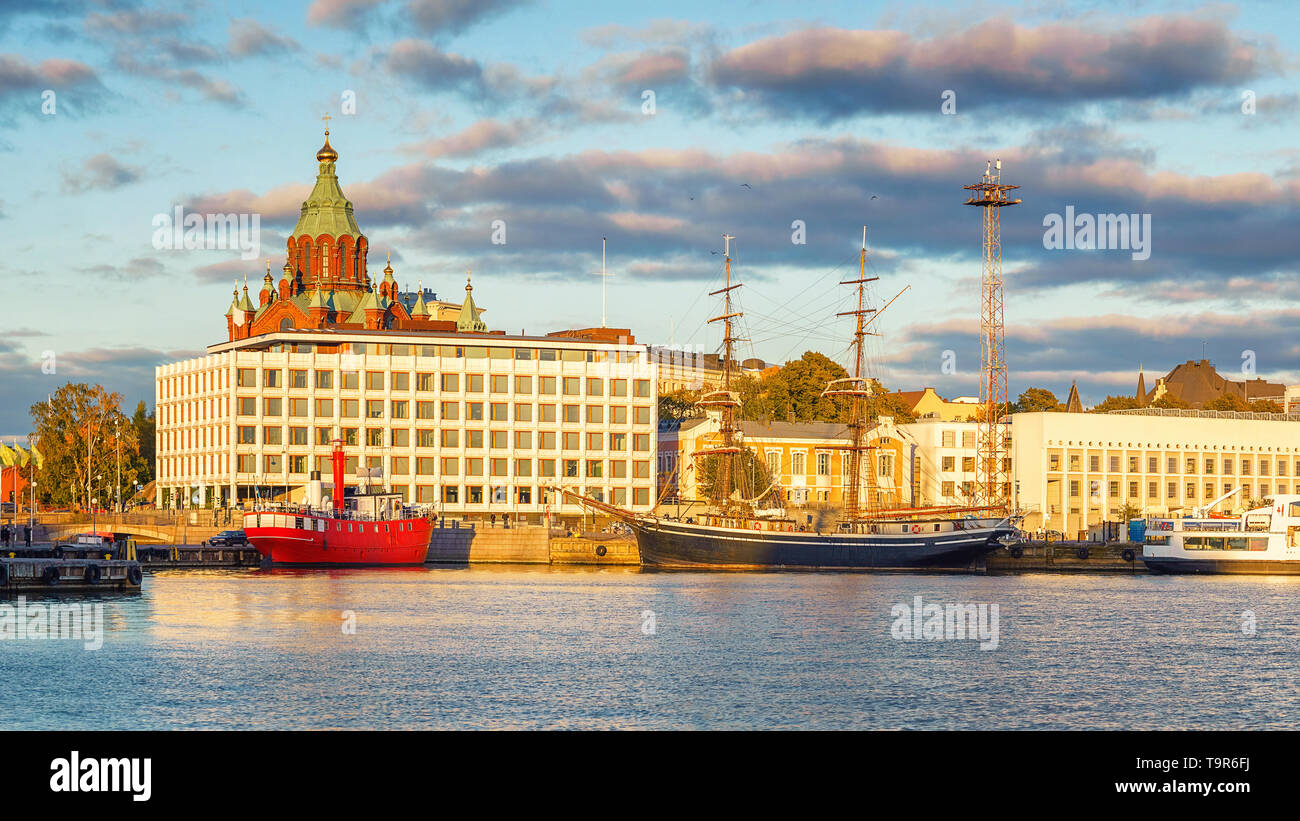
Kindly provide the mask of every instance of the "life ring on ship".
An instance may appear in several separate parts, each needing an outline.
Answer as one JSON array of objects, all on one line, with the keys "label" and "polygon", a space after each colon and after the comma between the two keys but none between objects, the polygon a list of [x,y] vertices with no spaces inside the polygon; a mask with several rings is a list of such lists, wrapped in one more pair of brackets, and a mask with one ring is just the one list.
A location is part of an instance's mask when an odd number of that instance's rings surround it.
[{"label": "life ring on ship", "polygon": [[58,568],[53,566],[47,566],[42,573],[42,578],[45,584],[49,586],[55,586],[59,583],[60,575]]},{"label": "life ring on ship", "polygon": [[595,552],[597,556],[602,557],[606,555],[607,551],[606,547],[603,545],[599,545],[595,548]]},{"label": "life ring on ship", "polygon": [[96,563],[85,566],[83,579],[85,583],[92,585],[97,584],[101,578],[101,569]]},{"label": "life ring on ship", "polygon": [[922,528],[919,524],[915,524],[912,528],[912,533],[916,534],[920,533]]},{"label": "life ring on ship", "polygon": [[126,578],[129,584],[136,586],[140,585],[142,581],[142,572],[139,566],[130,566],[127,571]]},{"label": "life ring on ship", "polygon": [[761,529],[761,525],[759,522],[755,522],[753,526],[754,530],[759,530]]},{"label": "life ring on ship", "polygon": [[1132,562],[1135,558],[1135,551],[1131,548],[1125,548],[1122,552],[1122,559],[1127,562]]},{"label": "life ring on ship", "polygon": [[1077,557],[1081,560],[1086,560],[1089,555],[1089,550],[1087,546],[1082,546],[1078,548],[1076,553]]}]

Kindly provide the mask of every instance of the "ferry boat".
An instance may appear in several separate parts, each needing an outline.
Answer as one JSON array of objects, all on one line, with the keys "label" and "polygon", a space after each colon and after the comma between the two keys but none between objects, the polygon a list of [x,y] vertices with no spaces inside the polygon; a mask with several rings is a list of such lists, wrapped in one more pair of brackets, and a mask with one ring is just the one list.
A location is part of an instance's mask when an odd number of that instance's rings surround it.
[{"label": "ferry boat", "polygon": [[869,334],[866,326],[902,293],[878,310],[865,307],[864,284],[877,279],[866,277],[866,240],[864,228],[859,278],[841,283],[856,285],[857,309],[839,314],[857,317],[853,344],[857,355],[852,376],[832,381],[821,395],[848,399],[850,443],[841,447],[848,454],[848,485],[843,521],[823,533],[779,515],[767,516],[742,494],[732,480],[745,474],[734,458],[746,452],[736,420],[741,401],[731,387],[734,333],[732,321],[743,314],[733,309],[732,291],[741,286],[731,280],[730,236],[724,235],[725,286],[712,295],[723,294],[723,314],[709,321],[723,323],[723,377],[721,389],[705,394],[696,404],[719,416],[720,445],[696,451],[692,456],[718,460],[709,513],[684,520],[636,514],[563,488],[555,489],[583,504],[625,522],[635,532],[642,565],[669,568],[748,569],[849,569],[967,568],[991,551],[1020,541],[1017,519],[996,502],[970,506],[879,509],[875,503],[875,470],[871,469],[873,447],[867,444],[866,404],[879,387],[865,376],[864,338]]},{"label": "ferry boat", "polygon": [[1148,569],[1155,573],[1188,574],[1192,573],[1300,575],[1300,495],[1279,494],[1273,498],[1270,506],[1257,508],[1231,518],[1202,516],[1177,519],[1147,518],[1142,557]]},{"label": "ferry boat", "polygon": [[255,510],[244,514],[244,533],[263,558],[277,565],[307,565],[311,566],[416,565],[426,562],[432,525],[430,520],[404,505],[400,495],[391,493],[364,493],[344,498],[344,457],[341,440],[335,440],[332,458],[334,488],[331,508],[307,507],[295,510]]}]

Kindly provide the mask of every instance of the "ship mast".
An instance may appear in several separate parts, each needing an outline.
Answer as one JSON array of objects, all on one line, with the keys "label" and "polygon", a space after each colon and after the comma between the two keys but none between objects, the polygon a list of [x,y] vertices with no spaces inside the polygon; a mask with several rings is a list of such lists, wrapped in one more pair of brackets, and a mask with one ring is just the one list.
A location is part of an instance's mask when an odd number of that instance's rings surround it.
[{"label": "ship mast", "polygon": [[738,440],[737,411],[740,405],[739,397],[732,391],[731,373],[736,339],[732,322],[744,314],[733,310],[732,291],[740,287],[740,283],[732,284],[730,277],[730,243],[735,237],[724,233],[725,287],[711,292],[710,296],[723,295],[723,313],[707,321],[711,323],[723,322],[722,390],[706,393],[696,404],[702,407],[717,407],[720,411],[720,446],[696,451],[695,456],[717,456],[718,460],[712,495],[716,506],[724,516],[744,516],[743,505],[732,501],[734,474],[733,459],[742,450]]},{"label": "ship mast", "polygon": [[[852,345],[854,349],[854,374],[846,379],[831,380],[822,396],[847,396],[850,401],[849,425],[851,444],[847,446],[849,457],[847,496],[845,502],[845,516],[850,522],[869,517],[876,507],[876,475],[867,456],[873,448],[867,443],[866,401],[874,392],[865,375],[865,337],[874,334],[866,330],[867,315],[876,313],[876,309],[866,308],[865,285],[879,277],[865,277],[866,246],[866,226],[864,226],[860,261],[860,273],[857,279],[839,283],[857,285],[857,310],[841,312],[836,316],[855,316],[855,330]],[[861,498],[865,463],[866,499]]]}]

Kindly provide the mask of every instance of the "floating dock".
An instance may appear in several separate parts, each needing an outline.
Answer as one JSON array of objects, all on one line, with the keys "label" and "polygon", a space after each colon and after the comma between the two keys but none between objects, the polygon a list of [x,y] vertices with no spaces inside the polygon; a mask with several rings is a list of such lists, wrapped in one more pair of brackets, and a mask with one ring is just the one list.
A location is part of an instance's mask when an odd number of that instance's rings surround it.
[{"label": "floating dock", "polygon": [[38,590],[50,592],[65,590],[139,590],[143,580],[143,574],[139,561],[93,558],[0,558],[0,592],[12,592]]}]

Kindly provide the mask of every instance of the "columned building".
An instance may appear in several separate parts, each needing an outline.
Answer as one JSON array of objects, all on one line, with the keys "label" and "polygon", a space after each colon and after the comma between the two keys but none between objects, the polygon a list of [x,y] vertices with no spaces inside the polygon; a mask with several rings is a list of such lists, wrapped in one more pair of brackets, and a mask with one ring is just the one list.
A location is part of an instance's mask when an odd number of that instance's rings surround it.
[{"label": "columned building", "polygon": [[383,487],[433,511],[472,518],[508,515],[534,523],[554,514],[570,520],[584,511],[546,489],[558,484],[633,511],[650,511],[655,501],[654,455],[658,397],[654,363],[629,332],[614,340],[593,335],[515,336],[487,330],[467,279],[461,304],[438,302],[422,285],[416,293],[399,292],[390,263],[378,282],[367,274],[368,240],[360,230],[333,172],[337,156],[326,136],[317,183],[288,242],[284,274],[277,287],[268,273],[257,303],[237,291],[227,314],[227,341],[209,346],[205,355],[156,368],[157,449],[157,505],[164,507],[214,507],[254,501],[300,502],[314,474],[330,485],[332,441],[341,438],[347,457],[347,486]]}]

